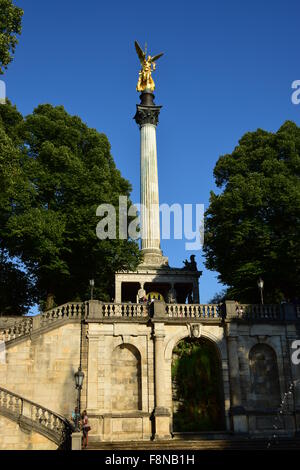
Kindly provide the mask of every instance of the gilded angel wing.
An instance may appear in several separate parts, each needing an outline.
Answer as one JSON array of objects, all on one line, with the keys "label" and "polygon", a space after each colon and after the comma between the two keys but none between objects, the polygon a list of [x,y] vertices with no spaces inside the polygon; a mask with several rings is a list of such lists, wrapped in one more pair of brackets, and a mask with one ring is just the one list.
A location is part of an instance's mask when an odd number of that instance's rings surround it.
[{"label": "gilded angel wing", "polygon": [[162,56],[163,56],[164,53],[161,53],[151,58],[151,62],[155,62],[156,61]]},{"label": "gilded angel wing", "polygon": [[145,54],[139,45],[137,41],[135,41],[135,48],[138,56],[142,65],[143,65],[145,57]]}]

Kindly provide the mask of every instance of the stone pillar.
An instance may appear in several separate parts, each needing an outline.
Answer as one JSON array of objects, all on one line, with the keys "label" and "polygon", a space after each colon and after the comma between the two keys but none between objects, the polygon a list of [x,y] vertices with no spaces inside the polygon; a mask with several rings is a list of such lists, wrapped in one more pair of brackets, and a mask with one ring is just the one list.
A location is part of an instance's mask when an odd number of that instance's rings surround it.
[{"label": "stone pillar", "polygon": [[122,283],[118,278],[118,274],[116,274],[115,277],[115,297],[114,302],[117,303],[121,303],[122,299]]},{"label": "stone pillar", "polygon": [[229,363],[230,392],[231,398],[231,413],[233,424],[233,428],[235,433],[248,433],[248,425],[247,418],[244,407],[242,405],[241,386],[240,382],[239,365],[238,357],[237,338],[237,334],[236,325],[229,323],[227,330],[228,335],[227,338],[228,355]]},{"label": "stone pillar", "polygon": [[141,216],[141,226],[144,231],[144,235],[142,239],[142,251],[145,250],[148,252],[161,254],[160,245],[160,231],[159,208],[158,176],[157,167],[156,129],[154,124],[146,123],[141,125],[141,142],[140,146],[141,168]]},{"label": "stone pillar", "polygon": [[157,440],[164,440],[170,438],[170,415],[169,411],[166,407],[165,400],[166,395],[165,382],[165,371],[164,364],[165,366],[164,351],[164,341],[165,335],[163,323],[154,323],[154,350],[155,372],[154,376],[155,380],[155,408],[154,412],[155,424],[155,434],[154,438]]},{"label": "stone pillar", "polygon": [[75,432],[71,434],[72,445],[72,451],[75,451],[82,450],[82,433],[80,432]]},{"label": "stone pillar", "polygon": [[141,248],[144,255],[144,262],[152,264],[159,264],[162,260],[162,253],[160,247],[160,231],[158,179],[157,162],[156,128],[161,107],[154,104],[154,96],[150,90],[145,90],[141,95],[141,102],[137,107],[135,119],[140,128],[140,133],[141,183],[141,223],[142,239]]},{"label": "stone pillar", "polygon": [[[99,332],[93,332],[91,326],[89,334],[88,362],[88,377],[85,377],[85,380],[88,380],[87,385],[87,408],[88,413],[93,413],[98,412],[98,358],[99,336]],[[89,324],[91,325],[98,325],[94,327],[95,329],[99,325],[95,324]]]}]

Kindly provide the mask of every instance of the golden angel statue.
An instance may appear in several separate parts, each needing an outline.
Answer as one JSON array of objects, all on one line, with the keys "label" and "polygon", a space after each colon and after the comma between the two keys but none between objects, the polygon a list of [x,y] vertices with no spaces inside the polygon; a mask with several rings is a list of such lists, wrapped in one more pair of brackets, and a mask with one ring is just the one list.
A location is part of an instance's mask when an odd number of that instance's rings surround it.
[{"label": "golden angel statue", "polygon": [[159,59],[163,54],[163,52],[153,57],[152,58],[149,54],[147,58],[146,57],[147,52],[142,50],[136,40],[135,45],[136,51],[141,63],[142,67],[139,73],[139,78],[138,83],[136,89],[139,92],[143,92],[146,88],[154,92],[155,84],[152,78],[151,73],[156,70],[156,65],[155,61]]}]

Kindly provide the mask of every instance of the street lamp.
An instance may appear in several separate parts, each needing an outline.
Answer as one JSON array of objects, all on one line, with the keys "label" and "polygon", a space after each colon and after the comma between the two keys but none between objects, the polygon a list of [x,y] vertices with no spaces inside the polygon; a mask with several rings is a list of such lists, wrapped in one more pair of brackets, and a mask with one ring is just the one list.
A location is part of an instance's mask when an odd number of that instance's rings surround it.
[{"label": "street lamp", "polygon": [[261,299],[261,304],[263,305],[264,303],[263,298],[263,294],[264,282],[262,278],[260,277],[257,282],[258,287],[260,291]]},{"label": "street lamp", "polygon": [[79,428],[79,422],[78,422],[81,410],[80,409],[80,401],[82,386],[83,386],[84,374],[79,365],[78,371],[74,373],[75,383],[76,388],[78,391],[78,399],[77,397],[78,405],[77,404],[78,412],[78,416],[76,416],[76,423],[75,423],[77,431]]},{"label": "street lamp", "polygon": [[91,290],[91,300],[93,300],[93,294],[95,282],[94,279],[91,279],[89,282],[89,283]]}]

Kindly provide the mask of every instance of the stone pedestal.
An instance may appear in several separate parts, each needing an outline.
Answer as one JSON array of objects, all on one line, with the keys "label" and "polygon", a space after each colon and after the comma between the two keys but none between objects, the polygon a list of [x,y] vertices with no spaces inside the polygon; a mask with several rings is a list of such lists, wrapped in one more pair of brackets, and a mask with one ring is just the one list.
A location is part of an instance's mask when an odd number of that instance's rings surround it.
[{"label": "stone pedestal", "polygon": [[72,433],[72,437],[71,435],[72,441],[72,451],[75,450],[75,451],[80,450],[82,450],[82,433],[80,432],[79,432]]}]

